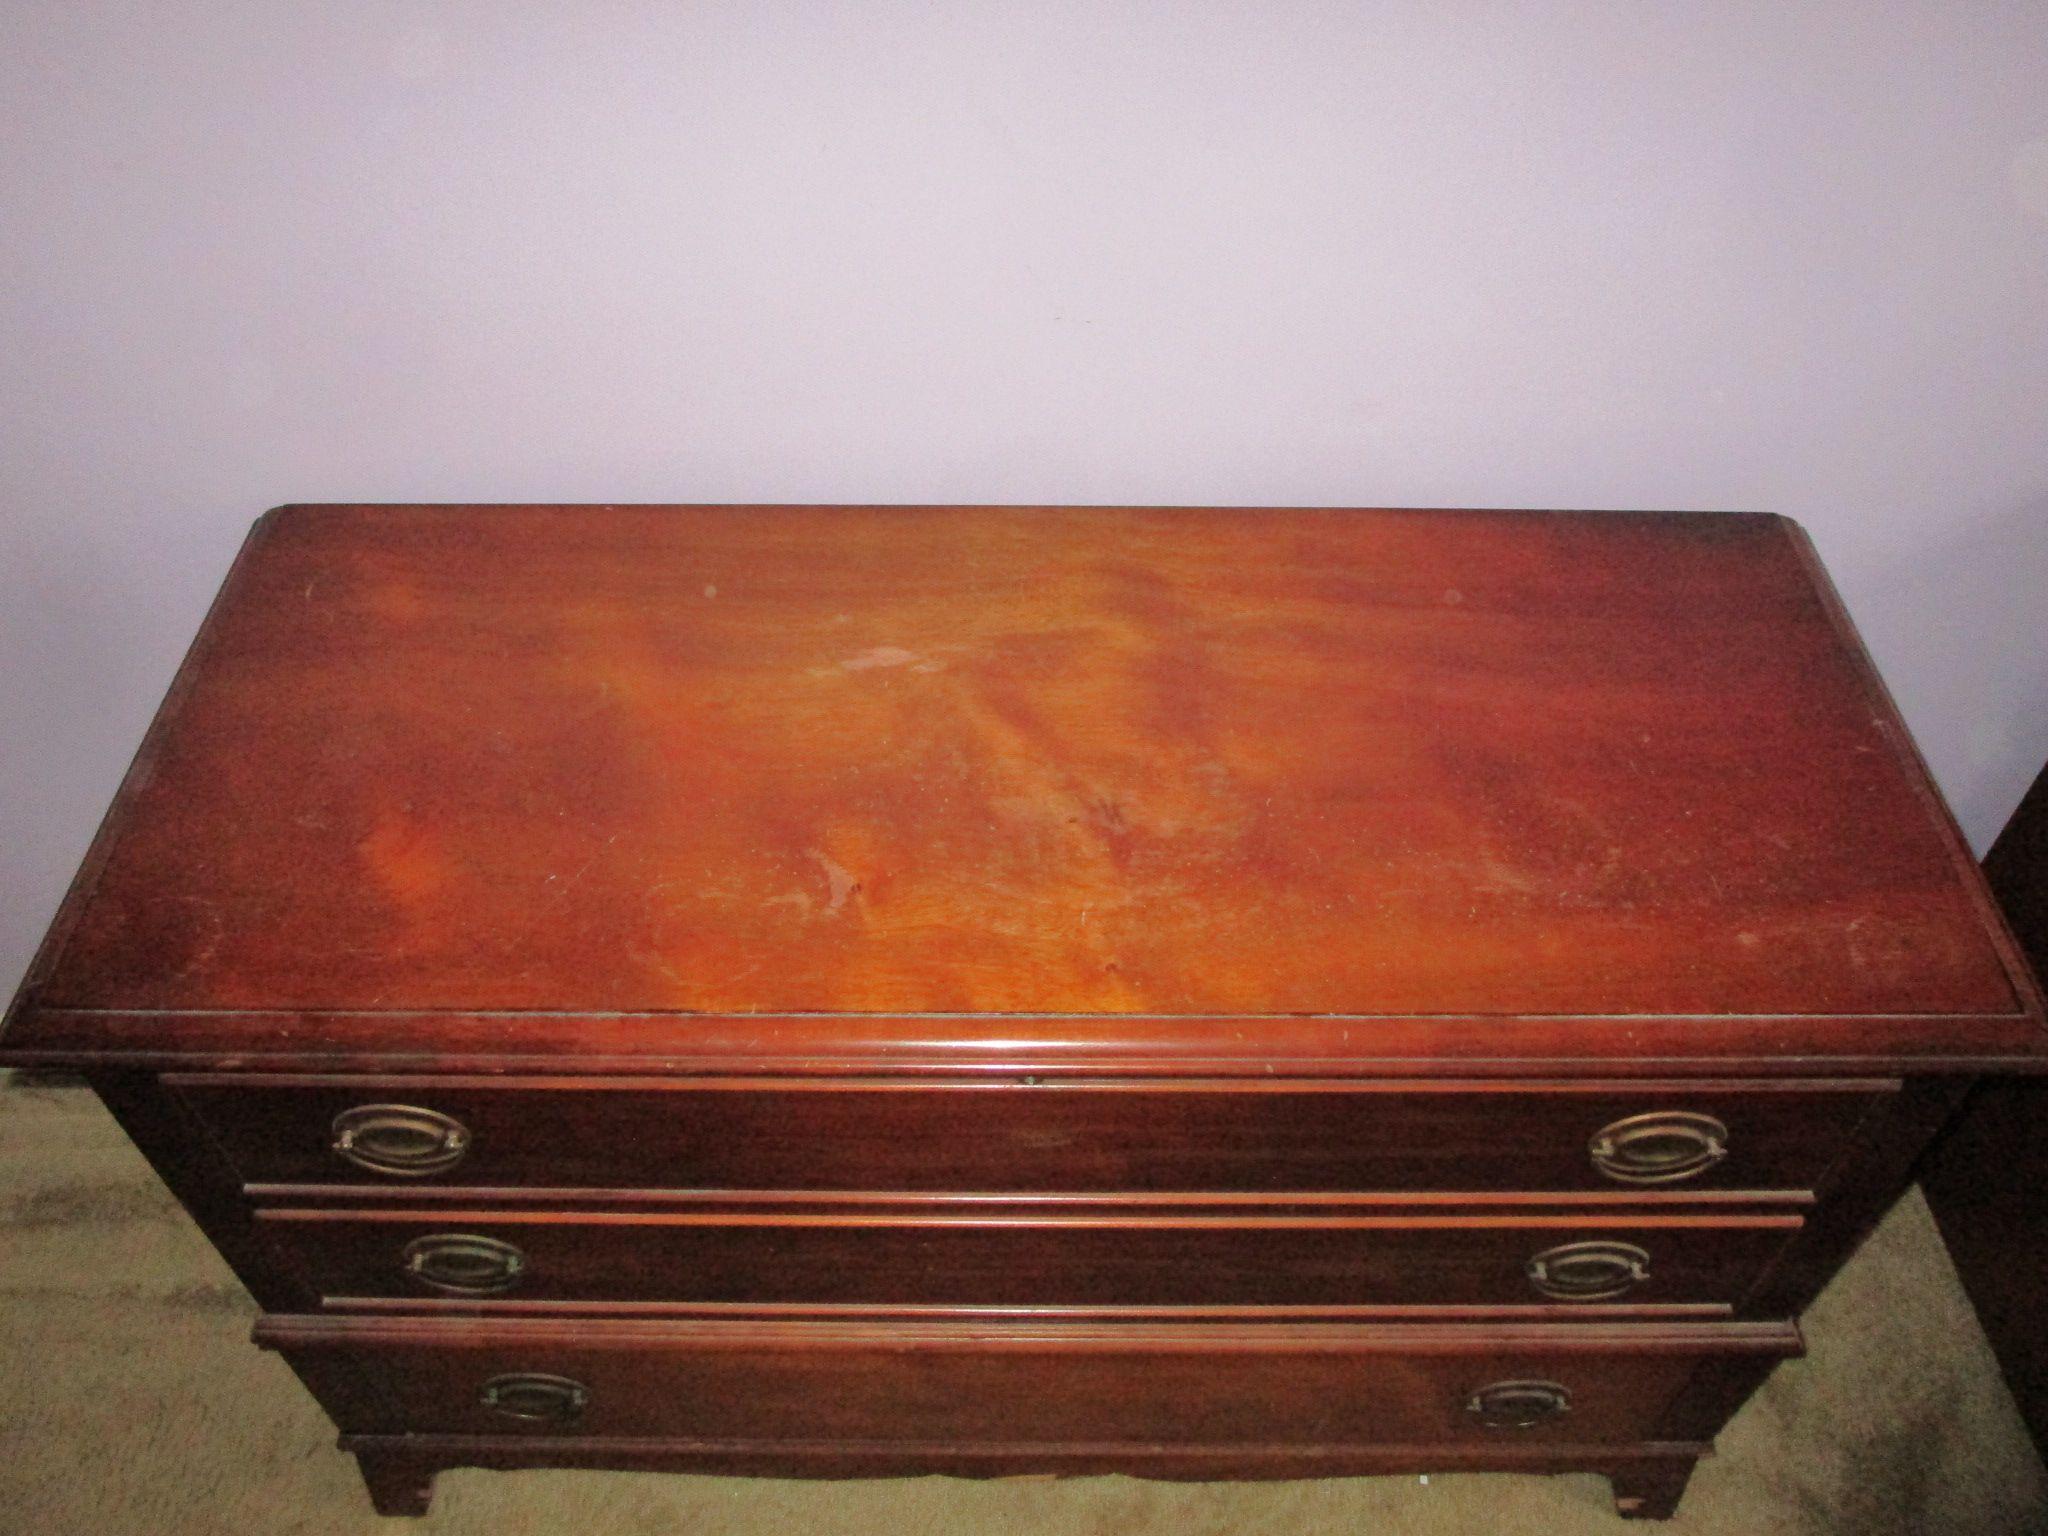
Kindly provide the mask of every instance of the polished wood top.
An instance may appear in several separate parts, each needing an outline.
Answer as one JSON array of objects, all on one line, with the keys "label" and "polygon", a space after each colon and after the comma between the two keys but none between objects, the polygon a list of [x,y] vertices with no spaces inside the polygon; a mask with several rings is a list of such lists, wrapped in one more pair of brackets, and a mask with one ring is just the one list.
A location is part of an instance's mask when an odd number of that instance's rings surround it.
[{"label": "polished wood top", "polygon": [[1646,1018],[2003,1019],[1996,1054],[2038,1034],[2034,1003],[1963,848],[1795,526],[1773,516],[1323,510],[301,506],[262,519],[224,589],[36,969],[7,1045],[85,1046],[166,1047],[222,1010],[293,1020],[265,1038],[303,1048],[323,1016],[447,1013],[507,1050],[554,1015],[645,1016],[672,1050],[696,1015],[776,1015],[791,1040],[811,1015],[901,1018],[868,1037],[996,1040],[990,1015],[1036,1017],[1019,1038],[1088,1036],[1087,1018],[1211,1019],[1214,1039],[1253,1052],[1263,1019],[1343,1017],[1347,1051],[1371,1056],[1379,1019],[1576,1019],[1570,1055],[1622,1050]]}]

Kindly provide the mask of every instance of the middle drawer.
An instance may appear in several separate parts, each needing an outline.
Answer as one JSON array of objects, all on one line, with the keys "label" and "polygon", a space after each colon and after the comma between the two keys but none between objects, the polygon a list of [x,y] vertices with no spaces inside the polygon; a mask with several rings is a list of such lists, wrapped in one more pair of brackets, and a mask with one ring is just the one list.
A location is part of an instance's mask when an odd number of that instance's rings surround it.
[{"label": "middle drawer", "polygon": [[1540,1214],[956,1216],[854,1213],[550,1212],[463,1209],[400,1211],[260,1209],[257,1217],[327,1306],[369,1300],[1019,1308],[1231,1307],[1404,1308],[1553,1306],[1595,1303],[1723,1309],[1735,1306],[1802,1222],[1798,1215]]}]

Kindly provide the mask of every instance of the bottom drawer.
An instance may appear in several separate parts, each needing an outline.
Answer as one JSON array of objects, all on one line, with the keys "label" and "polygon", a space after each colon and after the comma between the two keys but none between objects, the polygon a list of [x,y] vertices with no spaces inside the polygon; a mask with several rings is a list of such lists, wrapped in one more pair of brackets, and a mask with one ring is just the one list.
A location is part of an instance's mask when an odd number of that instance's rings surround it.
[{"label": "bottom drawer", "polygon": [[1022,1325],[996,1329],[971,1325],[509,1322],[478,1325],[427,1320],[282,1317],[259,1322],[257,1341],[282,1351],[346,1432],[351,1433],[645,1437],[755,1444],[822,1441],[990,1446],[1311,1446],[1555,1441],[1586,1445],[1657,1439],[1672,1401],[1702,1364],[1724,1357],[1797,1354],[1797,1332],[1788,1324],[1430,1326]]}]

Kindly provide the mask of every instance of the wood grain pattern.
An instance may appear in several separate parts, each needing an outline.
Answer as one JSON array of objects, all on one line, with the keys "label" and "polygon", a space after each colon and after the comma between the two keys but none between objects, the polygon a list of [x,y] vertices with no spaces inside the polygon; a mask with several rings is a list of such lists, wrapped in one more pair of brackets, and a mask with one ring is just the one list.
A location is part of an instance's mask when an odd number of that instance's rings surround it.
[{"label": "wood grain pattern", "polygon": [[[2048,1070],[2041,995],[1804,535],[1780,518],[1737,515],[1186,509],[303,506],[259,521],[162,708],[0,1032],[0,1062],[79,1066],[268,1309],[258,1326],[340,1424],[380,1511],[423,1514],[442,1466],[652,1466],[797,1475],[1110,1471],[1245,1478],[1483,1467],[1607,1472],[1623,1515],[1668,1516],[1711,1437],[1799,1338],[1792,1321],[1884,1208],[1972,1073]],[[1714,1117],[1701,1169],[1679,1184],[1615,1185],[1589,1151],[1603,1126],[1654,1110]],[[1531,1296],[1520,1268],[1539,1247],[1599,1235],[1645,1247],[1654,1277],[1629,1297],[1577,1303]],[[425,1296],[396,1267],[412,1237],[452,1229],[523,1246],[522,1292]],[[336,1115],[377,1102],[433,1111],[426,1178],[361,1167],[335,1150]],[[493,1374],[573,1376],[590,1395],[573,1425],[507,1422],[479,1395]],[[1463,1407],[1476,1388],[1527,1378],[1568,1389],[1570,1414],[1531,1429],[1491,1430]]]},{"label": "wood grain pattern", "polygon": [[1156,1216],[1045,1214],[969,1218],[848,1213],[773,1217],[456,1210],[416,1212],[258,1210],[258,1221],[330,1306],[377,1296],[429,1301],[446,1294],[410,1276],[400,1257],[408,1243],[430,1234],[479,1234],[516,1247],[525,1265],[504,1297],[521,1303],[630,1301],[1039,1308],[1166,1307],[1527,1307],[1547,1302],[1525,1273],[1529,1260],[1564,1244],[1598,1239],[1633,1244],[1649,1255],[1648,1277],[1624,1292],[1636,1307],[1705,1302],[1731,1309],[1803,1221],[1795,1215],[1519,1214],[1512,1216]]},{"label": "wood grain pattern", "polygon": [[1728,1157],[1684,1184],[1711,1189],[1807,1189],[1825,1173],[1856,1124],[1889,1094],[1868,1079],[1837,1082],[1505,1085],[1449,1078],[1431,1084],[1201,1083],[910,1086],[902,1083],[782,1080],[386,1079],[274,1080],[256,1076],[174,1076],[169,1080],[249,1182],[390,1186],[393,1178],[356,1167],[333,1153],[331,1125],[342,1110],[393,1100],[450,1114],[471,1134],[466,1155],[443,1173],[395,1181],[411,1189],[430,1185],[648,1187],[680,1189],[989,1192],[1609,1190],[1621,1187],[1594,1167],[1587,1144],[1606,1125],[1650,1111],[1689,1110],[1717,1116],[1729,1128]]},{"label": "wood grain pattern", "polygon": [[[231,582],[145,765],[130,783],[75,925],[35,973],[37,1007],[74,1010],[447,1010],[491,1014],[501,1047],[516,1045],[525,1009],[598,1015],[873,1014],[989,1016],[1353,1017],[1582,1017],[1581,1051],[1641,1051],[1637,1019],[1660,1015],[2037,1018],[1919,770],[1786,524],[1743,516],[1070,509],[298,508],[270,517]],[[78,1018],[42,1039],[88,1045]]]},{"label": "wood grain pattern", "polygon": [[[764,1440],[931,1441],[1122,1445],[1134,1448],[1246,1444],[1641,1442],[1699,1362],[1727,1355],[1781,1358],[1799,1351],[1791,1328],[1741,1324],[1410,1326],[996,1325],[450,1322],[410,1319],[269,1317],[258,1324],[258,1341],[284,1352],[320,1392],[321,1359],[340,1353],[384,1382],[397,1419],[383,1420],[356,1395],[329,1405],[345,1432],[435,1434],[566,1433],[568,1426],[511,1422],[479,1402],[480,1388],[498,1375],[539,1371],[587,1386],[590,1402],[573,1424],[575,1434]],[[1557,1381],[1573,1395],[1569,1413],[1529,1429],[1491,1430],[1465,1410],[1477,1387],[1513,1378]]]}]

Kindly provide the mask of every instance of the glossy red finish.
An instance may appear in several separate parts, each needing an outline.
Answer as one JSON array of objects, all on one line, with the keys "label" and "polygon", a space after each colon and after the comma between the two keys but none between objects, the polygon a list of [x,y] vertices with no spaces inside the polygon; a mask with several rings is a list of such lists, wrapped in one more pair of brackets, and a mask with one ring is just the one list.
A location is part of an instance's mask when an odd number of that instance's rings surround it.
[{"label": "glossy red finish", "polygon": [[589,1043],[647,1034],[675,1053],[752,1015],[778,1015],[778,1051],[838,1037],[848,1016],[887,1016],[894,1041],[1000,1051],[1009,1014],[1044,1044],[1142,1042],[1152,1027],[1256,1052],[1267,1020],[1340,1015],[1350,1056],[1398,1053],[1409,1017],[1466,1022],[1513,1056],[1520,1030],[1484,1031],[1489,1017],[1543,1020],[1547,1053],[1684,1055],[1649,1018],[1793,1018],[1837,1055],[1922,1054],[1956,1020],[1972,1055],[2039,1053],[2038,1017],[1955,837],[1795,530],[1778,518],[1702,515],[964,508],[300,508],[273,513],[251,538],[43,965],[11,1043],[48,1052],[137,1049],[136,1015],[226,1010],[292,1021],[243,1040],[249,1051],[320,1045],[327,1010],[416,1014],[415,1049],[486,1049],[476,1034],[437,1035],[441,1014],[483,1015],[489,1050],[518,1051],[529,1013],[589,1020]]},{"label": "glossy red finish", "polygon": [[401,1258],[409,1243],[437,1234],[482,1235],[516,1249],[524,1264],[491,1306],[573,1310],[578,1303],[715,1304],[821,1309],[883,1306],[1040,1310],[1049,1296],[1061,1297],[1060,1310],[1234,1308],[1280,1315],[1291,1309],[1505,1309],[1573,1314],[1528,1279],[1528,1262],[1561,1246],[1602,1240],[1632,1245],[1648,1256],[1644,1280],[1615,1286],[1629,1308],[1688,1305],[1699,1315],[1728,1315],[1802,1221],[1796,1214],[1725,1216],[1593,1213],[1441,1216],[1280,1214],[1269,1211],[1157,1215],[1049,1210],[968,1217],[929,1211],[904,1217],[843,1209],[759,1215],[456,1210],[400,1211],[262,1210],[257,1216],[330,1307],[368,1298],[443,1301],[449,1293],[421,1281]]},{"label": "glossy red finish", "polygon": [[[1810,1190],[1825,1174],[1854,1130],[1896,1087],[1883,1081],[1502,1084],[1453,1078],[1430,1083],[1152,1082],[933,1085],[870,1081],[409,1078],[272,1078],[256,1074],[168,1076],[166,1080],[247,1182],[263,1184],[652,1187],[682,1190],[871,1191],[975,1193],[1616,1190],[1646,1187],[1602,1173],[1589,1149],[1603,1128],[1650,1112],[1673,1111],[1714,1115],[1728,1130],[1725,1158],[1659,1190]],[[339,1157],[332,1146],[335,1117],[356,1107],[396,1101],[450,1116],[468,1135],[461,1158],[440,1172],[396,1178]]]},{"label": "glossy red finish", "polygon": [[[258,1341],[286,1352],[348,1433],[515,1434],[700,1437],[743,1442],[951,1442],[1145,1449],[1254,1445],[1628,1443],[1652,1439],[1664,1413],[1701,1359],[1728,1354],[1780,1359],[1801,1349],[1792,1329],[1766,1325],[1497,1325],[1491,1333],[1427,1324],[1369,1326],[1124,1324],[1113,1329],[1061,1326],[671,1323],[496,1321],[454,1329],[413,1319],[269,1319],[258,1325]],[[588,1403],[569,1420],[521,1422],[488,1407],[480,1391],[494,1377],[535,1372],[586,1386]],[[1492,1382],[1553,1381],[1569,1393],[1569,1407],[1544,1423],[1508,1429],[1486,1425],[1466,1407],[1472,1394]],[[325,1384],[337,1351],[349,1367],[368,1362],[383,1391],[373,1398]]]},{"label": "glossy red finish", "polygon": [[[2040,995],[1808,545],[1783,519],[1745,515],[1075,508],[295,507],[259,522],[182,670],[0,1034],[0,1062],[79,1065],[267,1311],[260,1325],[343,1427],[379,1509],[422,1514],[441,1466],[634,1466],[825,1475],[1095,1471],[1245,1478],[1464,1468],[1606,1471],[1624,1515],[1669,1515],[1696,1456],[1799,1336],[1792,1320],[1884,1210],[1973,1073],[2048,1067]],[[1587,1304],[1534,1295],[1523,1267],[1543,1247],[1604,1236],[1645,1250],[1651,1279]],[[521,1287],[499,1296],[425,1295],[403,1266],[406,1243],[438,1232],[445,1262],[521,1260]],[[575,1422],[506,1422],[491,1376],[574,1376]],[[1570,1412],[1528,1430],[1490,1430],[1463,1406],[1491,1382],[1514,1401],[1566,1391]]]}]

